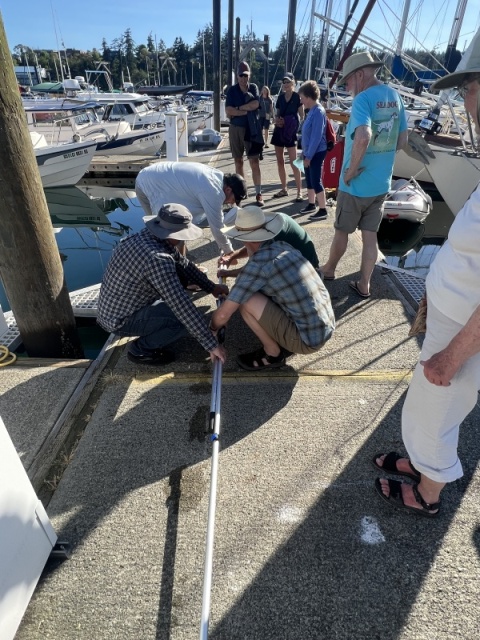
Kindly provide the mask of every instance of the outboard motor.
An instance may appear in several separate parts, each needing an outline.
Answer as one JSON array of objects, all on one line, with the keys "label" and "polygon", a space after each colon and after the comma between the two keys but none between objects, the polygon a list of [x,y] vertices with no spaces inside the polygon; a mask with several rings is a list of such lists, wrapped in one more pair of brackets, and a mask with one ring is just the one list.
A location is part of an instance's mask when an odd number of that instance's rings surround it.
[{"label": "outboard motor", "polygon": [[437,107],[435,107],[423,118],[419,122],[414,124],[421,130],[427,133],[435,134],[441,129],[441,125],[438,120],[440,113],[440,109]]}]

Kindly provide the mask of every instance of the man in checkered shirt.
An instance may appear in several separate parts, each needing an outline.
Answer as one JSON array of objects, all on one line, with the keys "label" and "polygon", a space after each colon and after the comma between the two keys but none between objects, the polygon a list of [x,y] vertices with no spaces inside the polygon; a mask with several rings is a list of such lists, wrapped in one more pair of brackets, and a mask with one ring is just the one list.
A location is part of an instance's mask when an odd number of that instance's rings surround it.
[{"label": "man in checkered shirt", "polygon": [[225,363],[226,351],[208,327],[206,322],[192,301],[184,286],[187,282],[195,284],[203,290],[217,297],[228,294],[228,288],[224,285],[215,284],[191,262],[176,249],[180,242],[202,237],[202,230],[192,224],[192,215],[184,206],[176,204],[165,204],[156,216],[145,217],[146,228],[121,242],[114,251],[103,277],[98,304],[97,323],[106,330],[121,336],[139,336],[131,343],[127,356],[133,362],[152,365],[167,365],[175,359],[174,352],[164,347],[190,333],[209,352],[212,360],[216,357]]},{"label": "man in checkered shirt", "polygon": [[260,208],[248,207],[238,210],[234,226],[223,229],[227,236],[238,239],[246,246],[249,257],[226,300],[212,315],[210,327],[214,333],[225,325],[238,308],[246,323],[263,344],[260,349],[237,357],[237,362],[243,369],[256,370],[284,366],[286,357],[294,353],[309,354],[318,351],[331,336],[335,327],[335,321],[329,295],[319,275],[311,263],[289,244],[275,239],[283,227],[283,217],[279,214],[266,216]]}]

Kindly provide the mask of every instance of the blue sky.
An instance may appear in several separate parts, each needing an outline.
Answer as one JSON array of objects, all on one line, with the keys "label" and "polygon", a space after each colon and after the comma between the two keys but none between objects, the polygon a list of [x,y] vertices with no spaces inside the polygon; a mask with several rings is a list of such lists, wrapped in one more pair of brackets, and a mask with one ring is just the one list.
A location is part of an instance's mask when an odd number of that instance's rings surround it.
[{"label": "blue sky", "polygon": [[[187,44],[193,45],[199,30],[212,20],[212,0],[181,0],[174,2],[163,0],[84,0],[80,3],[56,0],[0,0],[0,7],[10,49],[21,43],[32,48],[57,49],[63,40],[67,48],[85,49],[100,48],[104,37],[109,44],[130,27],[135,44],[145,43],[149,33],[171,46],[176,36],[181,36]],[[415,47],[415,37],[430,47],[437,45],[440,51],[445,49],[450,33],[457,0],[412,0],[410,28],[414,35],[406,34],[405,47]],[[272,47],[276,47],[282,32],[286,31],[288,16],[288,0],[273,0],[265,2],[254,0],[236,0],[234,18],[240,17],[242,36],[250,25],[259,39],[269,34]],[[392,44],[398,31],[399,19],[403,10],[404,0],[378,0],[363,32],[385,43]],[[459,41],[459,48],[463,49],[480,25],[478,0],[470,0]],[[304,36],[309,32],[311,0],[297,0],[296,32]],[[332,18],[343,23],[345,15],[344,1],[335,0]],[[227,28],[228,12],[228,0],[222,0],[221,31]],[[368,0],[362,0],[355,14],[357,21]],[[326,4],[325,0],[316,0],[317,12],[323,12]],[[320,22],[315,20],[316,33],[320,28]]]}]

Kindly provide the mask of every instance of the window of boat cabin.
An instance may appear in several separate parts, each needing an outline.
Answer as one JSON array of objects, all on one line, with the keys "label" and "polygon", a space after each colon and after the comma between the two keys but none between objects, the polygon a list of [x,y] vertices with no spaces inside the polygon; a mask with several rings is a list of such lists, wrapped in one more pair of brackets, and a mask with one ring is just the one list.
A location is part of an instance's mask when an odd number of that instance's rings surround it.
[{"label": "window of boat cabin", "polygon": [[129,115],[133,113],[133,111],[130,105],[122,104],[117,104],[113,105],[112,109],[109,115],[109,118],[116,117],[120,118]]},{"label": "window of boat cabin", "polygon": [[150,109],[149,105],[145,102],[143,102],[137,101],[139,102],[134,102],[135,109],[138,115],[139,114],[147,113]]}]

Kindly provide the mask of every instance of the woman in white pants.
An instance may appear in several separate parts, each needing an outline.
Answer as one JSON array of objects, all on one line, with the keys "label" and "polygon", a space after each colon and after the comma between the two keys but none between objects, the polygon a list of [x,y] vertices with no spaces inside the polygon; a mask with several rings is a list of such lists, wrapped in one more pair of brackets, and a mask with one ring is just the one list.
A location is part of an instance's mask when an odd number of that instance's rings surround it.
[{"label": "woman in white pants", "polygon": [[[475,405],[480,387],[480,184],[458,214],[450,230],[448,238],[432,264],[426,283],[427,301],[427,330],[419,362],[415,370],[402,411],[402,435],[409,458],[402,457],[394,452],[376,455],[373,460],[375,466],[384,471],[409,478],[414,484],[377,478],[375,486],[379,496],[393,506],[409,510],[426,517],[435,517],[440,511],[440,495],[445,484],[461,477],[463,473],[457,450],[459,426]],[[476,131],[480,134],[480,40],[465,69],[448,75],[434,83],[433,89],[457,87],[464,97],[465,107],[474,120]]]}]

